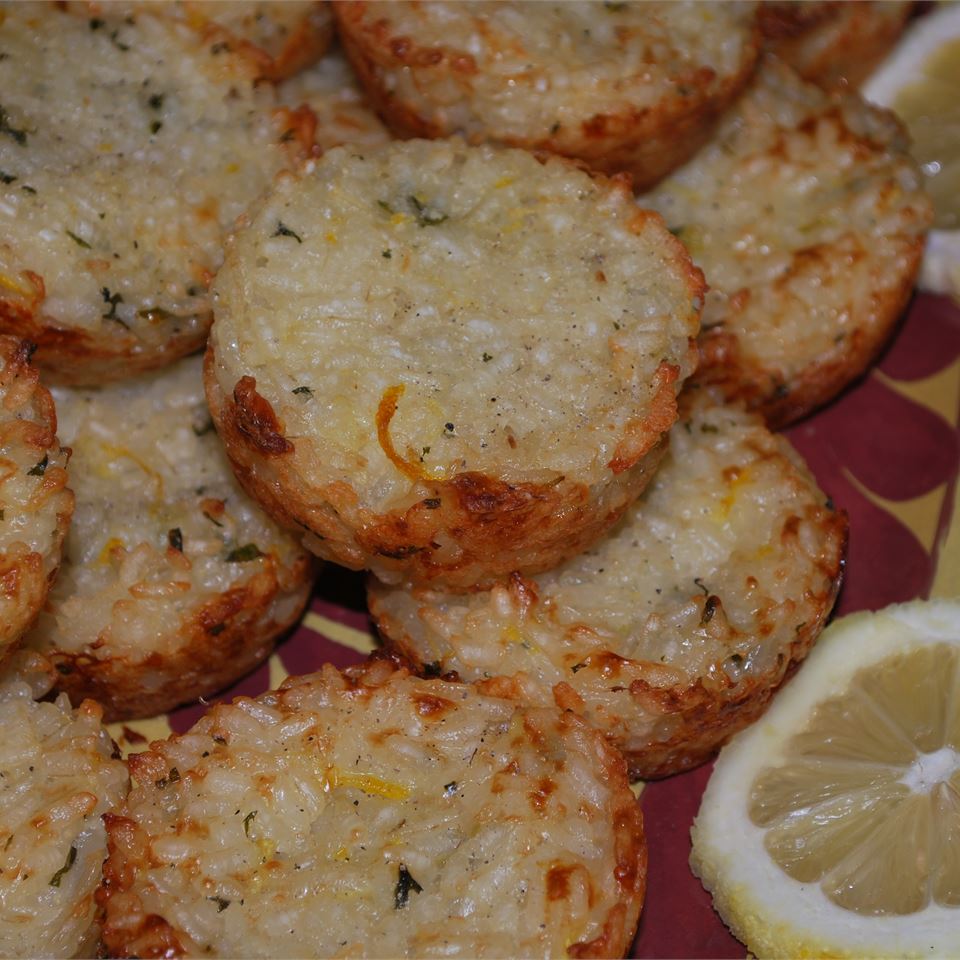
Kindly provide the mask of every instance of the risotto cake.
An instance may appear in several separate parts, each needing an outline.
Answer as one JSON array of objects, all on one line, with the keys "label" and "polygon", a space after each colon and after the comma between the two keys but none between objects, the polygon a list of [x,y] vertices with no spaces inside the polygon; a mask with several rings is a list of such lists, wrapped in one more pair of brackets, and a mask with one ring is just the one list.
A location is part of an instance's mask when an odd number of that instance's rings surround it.
[{"label": "risotto cake", "polygon": [[695,396],[671,434],[669,452],[649,488],[605,540],[556,569],[533,578],[511,576],[488,592],[459,597],[427,589],[391,588],[370,580],[370,609],[384,638],[425,671],[454,672],[466,681],[506,675],[522,682],[536,704],[553,702],[584,717],[625,753],[633,777],[653,778],[679,772],[706,760],[719,746],[763,711],[771,695],[809,650],[829,614],[840,582],[846,535],[846,518],[835,512],[786,441],[770,433],[757,416]]},{"label": "risotto cake", "polygon": [[163,365],[202,346],[211,320],[207,285],[221,262],[223,231],[302,149],[290,111],[276,113],[273,86],[256,83],[256,73],[244,58],[152,8],[124,12],[105,5],[98,14],[83,18],[51,4],[13,3],[0,8],[0,91],[0,329],[31,340],[39,347],[35,360],[60,382],[92,385]]},{"label": "risotto cake", "polygon": [[912,291],[932,214],[918,167],[908,154],[908,141],[896,118],[852,93],[829,93],[800,79],[791,69],[770,57],[724,121],[711,145],[638,202],[660,211],[706,275],[710,287],[703,315],[698,380],[715,384],[763,412],[772,427],[788,424],[828,401],[865,370],[886,341]]},{"label": "risotto cake", "polygon": [[676,393],[693,365],[703,280],[657,214],[639,211],[626,184],[587,174],[563,158],[537,159],[524,151],[443,141],[407,141],[376,149],[334,148],[300,177],[285,177],[234,237],[215,286],[215,321],[208,350],[206,381],[211,410],[241,481],[277,519],[304,532],[310,550],[353,569],[370,567],[387,580],[408,576],[466,590],[500,573],[546,569],[598,538],[641,491],[662,453],[662,439],[676,417]]},{"label": "risotto cake", "polygon": [[78,501],[60,576],[26,644],[52,658],[58,670],[58,686],[77,703],[89,696],[101,702],[111,720],[153,715],[223,688],[267,657],[277,637],[300,617],[311,585],[312,560],[293,538],[276,527],[236,484],[204,403],[200,358],[193,356],[160,373],[100,389],[55,388],[62,429],[73,450],[70,479]]},{"label": "risotto cake", "polygon": [[382,660],[340,673],[329,665],[315,675],[287,680],[278,691],[216,707],[186,734],[155,743],[129,761],[136,784],[123,808],[107,819],[111,847],[98,900],[105,909],[104,941],[111,956],[312,957],[622,957],[631,941],[645,890],[646,858],[640,810],[627,782],[624,759],[579,717],[553,708],[529,707],[509,697],[516,684],[470,685],[418,679]]},{"label": "risotto cake", "polygon": [[74,495],[67,487],[68,451],[62,448],[57,437],[57,420],[52,397],[39,381],[37,372],[30,362],[33,345],[9,336],[0,336],[0,521],[0,622],[0,664],[10,654],[39,612],[59,568],[63,544],[74,509]]},{"label": "risotto cake", "polygon": [[674,3],[349,2],[334,4],[342,44],[368,93],[392,131],[402,136],[442,137],[461,133],[473,142],[488,140],[580,158],[593,168],[609,173],[630,172],[638,187],[648,187],[691,156],[708,137],[716,119],[748,79],[760,46],[753,3]]},{"label": "risotto cake", "polygon": [[47,703],[39,700],[50,688],[54,669],[35,655],[23,650],[0,671],[0,806],[0,952],[6,958],[94,956],[99,935],[94,898],[108,846],[101,816],[118,805],[129,789],[129,775],[103,725],[100,706],[88,700],[74,711],[65,695]]}]

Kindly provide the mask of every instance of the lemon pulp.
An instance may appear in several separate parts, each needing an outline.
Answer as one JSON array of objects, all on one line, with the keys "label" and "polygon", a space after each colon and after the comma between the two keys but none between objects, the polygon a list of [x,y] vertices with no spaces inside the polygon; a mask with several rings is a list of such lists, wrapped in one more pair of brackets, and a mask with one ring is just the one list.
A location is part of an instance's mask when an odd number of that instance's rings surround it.
[{"label": "lemon pulp", "polygon": [[804,883],[818,883],[824,895],[841,908],[866,916],[904,915],[921,911],[932,902],[945,907],[960,907],[960,650],[946,644],[937,644],[908,653],[891,656],[856,673],[847,691],[818,705],[805,729],[786,742],[783,765],[763,769],[752,783],[748,811],[753,824],[765,831],[764,846],[775,863],[789,876]]},{"label": "lemon pulp", "polygon": [[960,37],[945,41],[924,61],[916,81],[905,86],[897,93],[892,106],[907,126],[913,142],[911,153],[920,163],[927,177],[927,187],[935,207],[935,227],[939,229],[957,229],[960,225]]}]

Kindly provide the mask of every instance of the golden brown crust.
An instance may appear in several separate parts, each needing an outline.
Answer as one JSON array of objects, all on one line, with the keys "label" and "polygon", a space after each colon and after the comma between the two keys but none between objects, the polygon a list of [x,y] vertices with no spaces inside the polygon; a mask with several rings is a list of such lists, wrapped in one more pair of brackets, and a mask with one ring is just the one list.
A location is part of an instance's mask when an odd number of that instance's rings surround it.
[{"label": "golden brown crust", "polygon": [[44,370],[49,382],[62,385],[91,385],[122,379],[166,366],[177,359],[201,349],[205,342],[211,319],[209,313],[199,327],[170,335],[162,345],[147,347],[133,335],[114,332],[108,337],[101,333],[94,336],[82,330],[61,328],[41,311],[44,295],[42,278],[33,273],[30,278],[39,294],[28,299],[0,298],[0,327],[5,333],[28,340],[36,345],[36,361]]},{"label": "golden brown crust", "polygon": [[39,381],[38,371],[30,364],[34,349],[32,343],[9,336],[0,336],[0,357],[4,366],[0,374],[0,517],[4,517],[7,530],[22,532],[5,536],[0,549],[0,663],[12,653],[41,608],[59,569],[62,547],[74,509],[74,496],[67,486],[67,451],[62,449],[56,435],[57,422],[52,395]]},{"label": "golden brown crust", "polygon": [[913,7],[913,2],[862,0],[842,2],[817,0],[818,2],[777,2],[761,4],[758,17],[767,46],[808,80],[826,87],[845,86],[858,87],[892,48],[902,32]]},{"label": "golden brown crust", "polygon": [[[863,305],[869,315],[881,319],[872,329],[865,325],[854,329],[828,357],[815,358],[800,370],[786,374],[757,361],[741,350],[741,340],[736,331],[736,307],[732,299],[730,315],[735,322],[704,329],[698,341],[700,360],[694,379],[705,385],[719,387],[729,401],[740,401],[761,413],[771,429],[782,429],[832,400],[842,388],[859,378],[872,364],[888,341],[913,292],[914,282],[923,255],[924,237],[903,243],[897,285],[872,289]],[[792,270],[776,283],[788,299],[787,283],[805,274],[830,275],[857,256],[856,252],[824,246],[823,250],[815,248],[797,253]]]},{"label": "golden brown crust", "polygon": [[467,682],[489,675],[498,690],[524,689],[534,702],[550,702],[589,721],[625,754],[633,778],[657,778],[689,769],[709,758],[728,738],[761,715],[773,694],[806,655],[830,614],[841,582],[847,533],[847,518],[831,506],[787,444],[765,429],[757,416],[703,402],[703,390],[681,395],[681,422],[673,429],[668,457],[651,486],[621,524],[585,554],[532,580],[515,574],[485,593],[455,596],[430,589],[387,587],[370,578],[368,608],[389,647],[426,674],[454,671]]},{"label": "golden brown crust", "polygon": [[[259,43],[247,36],[243,23],[233,30],[230,25],[219,22],[216,4],[186,0],[184,6],[189,22],[201,29],[206,40],[211,42],[224,41],[231,44],[236,53],[250,61],[259,77],[274,82],[279,82],[293,75],[321,58],[328,48],[333,36],[333,23],[325,0],[299,5],[304,8],[298,20],[284,33],[282,41],[269,44]],[[271,3],[251,4],[250,18],[256,19],[257,15],[270,16],[276,0]]]},{"label": "golden brown crust", "polygon": [[[88,697],[104,704],[106,722],[158,715],[226,687],[261,664],[271,653],[278,637],[298,621],[309,598],[311,561],[301,554],[284,574],[289,583],[299,583],[299,597],[281,607],[284,617],[280,622],[271,617],[278,595],[291,589],[281,583],[275,557],[264,558],[263,568],[242,584],[208,600],[177,627],[178,644],[168,652],[153,651],[145,660],[56,649],[48,653],[58,672],[57,688],[66,692],[75,704]],[[110,641],[103,637],[92,646],[96,650]],[[250,642],[252,635],[260,639],[255,645]]]},{"label": "golden brown crust", "polygon": [[397,73],[409,73],[420,87],[445,81],[467,99],[474,95],[474,79],[479,69],[475,58],[466,50],[444,44],[419,45],[415,37],[396,34],[389,19],[372,17],[364,0],[333,3],[341,44],[373,106],[396,136],[436,138],[463,132],[472,143],[494,140],[507,145],[553,153],[582,160],[595,170],[610,174],[629,172],[637,189],[647,189],[694,154],[709,138],[716,120],[750,78],[759,50],[759,30],[755,31],[736,70],[719,77],[711,66],[692,67],[672,80],[670,93],[652,106],[634,107],[626,100],[620,108],[584,114],[576,123],[556,124],[547,133],[509,134],[492,128],[481,131],[465,130],[441,119],[443,108],[428,101],[424,106],[399,94],[389,81]]},{"label": "golden brown crust", "polygon": [[[566,481],[541,483],[507,483],[479,472],[464,472],[446,480],[421,481],[409,505],[380,514],[359,506],[357,492],[347,483],[332,483],[313,489],[304,489],[296,468],[296,445],[283,435],[283,428],[269,404],[255,389],[253,378],[245,377],[236,386],[233,397],[224,397],[215,376],[212,344],[206,353],[205,384],[213,418],[241,484],[280,523],[293,530],[308,531],[304,542],[321,539],[323,555],[351,569],[362,569],[375,562],[379,569],[422,582],[441,582],[453,589],[478,589],[493,578],[518,570],[529,574],[550,568],[560,559],[577,554],[611,527],[648,483],[666,448],[662,439],[652,444],[652,434],[616,456],[617,474],[600,496],[584,484]],[[671,376],[665,374],[663,388],[671,390],[670,402],[658,401],[658,407],[675,406]]]}]

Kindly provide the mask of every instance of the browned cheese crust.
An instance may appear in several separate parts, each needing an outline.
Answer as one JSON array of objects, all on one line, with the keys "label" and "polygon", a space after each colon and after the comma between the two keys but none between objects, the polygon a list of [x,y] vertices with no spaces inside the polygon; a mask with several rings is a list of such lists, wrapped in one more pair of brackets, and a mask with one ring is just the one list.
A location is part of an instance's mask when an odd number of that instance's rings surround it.
[{"label": "browned cheese crust", "polygon": [[397,136],[436,138],[458,133],[477,143],[486,140],[578,158],[606,173],[629,172],[639,188],[647,188],[689,158],[708,138],[717,118],[749,78],[760,46],[751,4],[653,3],[373,3],[352,1],[333,4],[344,49],[379,113]]},{"label": "browned cheese crust", "polygon": [[704,311],[697,378],[762,411],[771,427],[785,426],[830,400],[868,367],[886,342],[913,289],[932,212],[919,169],[908,154],[906,138],[894,115],[866,103],[856,93],[828,93],[798,78],[791,69],[770,57],[721,125],[712,144],[638,202],[660,211],[705,273],[710,287]]},{"label": "browned cheese crust", "polygon": [[628,785],[624,759],[573,713],[522,705],[516,684],[503,679],[487,686],[418,680],[383,658],[341,673],[327,665],[319,674],[287,680],[278,691],[216,707],[187,734],[156,743],[128,761],[136,784],[125,805],[107,819],[109,854],[98,899],[104,914],[103,939],[111,957],[293,956],[622,957],[633,935],[645,889],[646,856],[641,813]]},{"label": "browned cheese crust", "polygon": [[[148,5],[160,6],[164,14],[180,18],[201,34],[206,42],[224,44],[233,52],[249,61],[257,76],[275,82],[285,80],[320,59],[328,48],[333,35],[332,15],[326,0],[184,0],[180,2],[156,4],[154,0],[148,0]],[[106,9],[116,5],[116,0],[94,5]]]},{"label": "browned cheese crust", "polygon": [[38,373],[30,362],[33,345],[9,336],[0,336],[0,521],[0,663],[16,648],[21,636],[38,614],[60,566],[62,547],[74,509],[74,496],[67,486],[68,451],[62,448],[56,435],[57,421],[52,396],[39,381]]},{"label": "browned cheese crust", "polygon": [[560,157],[540,163],[525,152],[451,142],[411,141],[363,151],[333,149],[301,180],[281,183],[235,239],[217,282],[216,315],[204,373],[210,409],[239,479],[277,520],[303,532],[307,548],[352,569],[372,568],[384,579],[412,578],[466,591],[509,571],[537,572],[583,549],[610,527],[645,486],[663,453],[662,438],[676,417],[676,395],[694,357],[689,336],[696,328],[701,281],[657,215],[637,210],[624,184],[588,175]]},{"label": "browned cheese crust", "polygon": [[786,442],[767,431],[757,417],[733,408],[715,407],[696,397],[671,434],[671,448],[654,481],[615,529],[588,552],[537,578],[509,577],[488,592],[459,597],[433,590],[390,588],[370,579],[370,613],[390,645],[427,671],[453,672],[466,681],[499,675],[511,676],[535,703],[553,703],[584,716],[625,753],[633,777],[653,778],[680,772],[706,760],[731,736],[761,715],[774,692],[804,657],[828,618],[840,583],[847,527]]},{"label": "browned cheese crust", "polygon": [[786,0],[760,3],[758,18],[765,46],[794,68],[806,79],[826,87],[845,86],[858,87],[893,47],[903,30],[914,4],[909,0]]}]

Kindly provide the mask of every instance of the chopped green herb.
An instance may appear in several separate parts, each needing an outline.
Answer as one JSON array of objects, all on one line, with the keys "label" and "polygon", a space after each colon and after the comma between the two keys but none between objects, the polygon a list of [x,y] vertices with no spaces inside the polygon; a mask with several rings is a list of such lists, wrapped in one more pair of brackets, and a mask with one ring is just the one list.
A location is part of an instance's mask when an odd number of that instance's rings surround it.
[{"label": "chopped green herb", "polygon": [[29,185],[21,185],[21,190],[32,195],[36,195],[37,192],[36,189]]},{"label": "chopped green herb", "polygon": [[444,431],[443,435],[446,437],[451,437],[455,436],[455,427],[454,423],[450,422],[446,422],[444,425]]},{"label": "chopped green herb", "polygon": [[150,123],[150,130],[151,134],[155,134],[159,132],[163,125],[162,121],[156,120]]},{"label": "chopped green herb", "polygon": [[422,892],[422,887],[413,877],[405,865],[399,864],[398,879],[395,889],[394,897],[395,901],[395,909],[402,909],[407,905],[411,891],[418,893]]},{"label": "chopped green herb", "polygon": [[700,428],[702,434],[716,434],[719,432],[717,427],[715,425],[707,423],[703,423]]},{"label": "chopped green herb", "polygon": [[392,259],[392,250],[388,249],[382,250],[382,257],[386,259]]},{"label": "chopped green herb", "polygon": [[203,511],[203,516],[211,522],[216,526],[222,528],[223,524],[216,519],[213,515],[206,511]]},{"label": "chopped green herb", "polygon": [[130,49],[129,45],[122,42],[118,39],[119,30],[114,30],[109,35],[109,39],[118,50],[125,52]]},{"label": "chopped green herb", "polygon": [[572,666],[571,670],[575,674],[580,670],[586,667],[588,665],[582,662],[576,664]]},{"label": "chopped green herb", "polygon": [[45,454],[41,461],[40,461],[28,471],[28,475],[33,476],[43,476],[45,473],[49,462],[48,455]]},{"label": "chopped green herb", "polygon": [[416,219],[419,226],[424,227],[439,224],[449,219],[448,215],[439,213],[431,209],[414,195],[409,195],[407,199],[413,208],[415,213]]},{"label": "chopped green herb", "polygon": [[272,236],[279,236],[292,237],[299,243],[303,242],[301,237],[295,232],[285,225],[282,221],[278,221],[276,231]]},{"label": "chopped green herb", "polygon": [[77,857],[77,850],[76,846],[71,845],[64,864],[50,879],[49,885],[55,887],[59,887],[63,876],[73,867]]},{"label": "chopped green herb", "polygon": [[680,237],[684,229],[683,225],[675,227],[670,227],[669,232],[676,237]]},{"label": "chopped green herb", "polygon": [[229,552],[226,558],[226,562],[248,562],[265,556],[255,544],[250,543]]},{"label": "chopped green herb", "polygon": [[383,200],[378,200],[377,202],[378,206],[386,212],[392,215],[395,212],[393,208],[387,201]]},{"label": "chopped green herb", "polygon": [[69,230],[66,230],[65,233],[79,246],[85,249],[91,249],[91,245],[85,240]]},{"label": "chopped green herb", "polygon": [[245,834],[248,838],[250,835],[250,825],[253,820],[257,815],[257,811],[255,810],[247,814],[243,821],[243,825]]},{"label": "chopped green herb", "polygon": [[4,108],[0,105],[0,134],[5,134],[11,137],[17,143],[22,146],[26,146],[27,136],[26,130],[12,127],[9,117]]},{"label": "chopped green herb", "polygon": [[436,509],[440,507],[442,502],[440,497],[435,498],[428,498],[423,500],[422,502],[426,508],[431,510]]},{"label": "chopped green herb", "polygon": [[16,176],[8,174],[3,171],[0,171],[0,181],[4,184],[9,184],[17,180]]},{"label": "chopped green herb", "polygon": [[217,896],[210,896],[205,899],[217,903],[217,913],[223,912],[231,903],[230,900]]},{"label": "chopped green herb", "polygon": [[611,12],[619,12],[625,9],[627,5],[626,2],[614,2],[614,0],[604,0],[604,7]]},{"label": "chopped green herb", "polygon": [[294,140],[296,135],[294,128],[287,128],[281,135],[279,139],[279,143],[286,143],[290,142]]},{"label": "chopped green herb", "polygon": [[557,134],[561,128],[561,124],[558,120],[551,125],[550,130],[550,134],[553,135]]},{"label": "chopped green herb", "polygon": [[164,94],[157,93],[150,96],[148,100],[148,104],[150,108],[157,110],[161,109],[165,100]]},{"label": "chopped green herb", "polygon": [[293,394],[298,395],[305,395],[312,398],[313,393],[311,388],[308,386],[299,386],[293,389]]},{"label": "chopped green herb", "polygon": [[180,528],[172,528],[168,533],[167,537],[169,545],[175,550],[179,552],[183,552],[183,538]]},{"label": "chopped green herb", "polygon": [[485,351],[484,351],[482,355],[482,362],[486,363],[492,360],[493,356]]},{"label": "chopped green herb", "polygon": [[4,520],[4,511],[1,507],[0,510],[0,521]]},{"label": "chopped green herb", "polygon": [[97,18],[91,18],[88,23],[89,29],[92,31],[96,31],[104,26],[104,20]]},{"label": "chopped green herb", "polygon": [[103,286],[101,293],[104,302],[110,305],[110,309],[108,313],[101,315],[105,319],[120,320],[116,315],[116,308],[117,304],[122,303],[123,299],[122,295],[118,293],[111,294],[109,288]]}]

